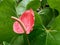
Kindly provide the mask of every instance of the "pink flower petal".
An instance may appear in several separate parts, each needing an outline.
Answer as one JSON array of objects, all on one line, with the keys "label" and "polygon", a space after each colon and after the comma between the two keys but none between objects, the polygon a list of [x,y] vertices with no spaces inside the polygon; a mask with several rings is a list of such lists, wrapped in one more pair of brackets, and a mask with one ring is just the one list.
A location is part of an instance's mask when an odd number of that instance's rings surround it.
[{"label": "pink flower petal", "polygon": [[[24,24],[26,28],[26,34],[29,34],[31,32],[34,25],[34,13],[32,9],[25,11],[19,18]],[[25,33],[24,32],[24,31],[18,22],[16,22],[18,21],[14,22],[13,27],[14,32],[18,33],[19,34]]]}]

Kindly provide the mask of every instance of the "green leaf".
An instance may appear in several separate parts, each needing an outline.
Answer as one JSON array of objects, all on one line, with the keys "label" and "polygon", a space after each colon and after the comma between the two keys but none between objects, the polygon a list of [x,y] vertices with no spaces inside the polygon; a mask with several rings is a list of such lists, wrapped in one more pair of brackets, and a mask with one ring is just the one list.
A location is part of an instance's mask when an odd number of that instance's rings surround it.
[{"label": "green leaf", "polygon": [[17,16],[20,16],[26,9],[27,4],[33,0],[22,0],[19,4],[16,9],[17,12]]},{"label": "green leaf", "polygon": [[39,14],[41,17],[42,23],[46,26],[49,24],[53,17],[53,10],[50,8],[46,8],[42,9],[39,13]]},{"label": "green leaf", "polygon": [[35,25],[33,30],[28,36],[30,43],[30,45],[44,45],[45,43],[46,35],[45,34],[45,30],[44,32],[42,25],[44,24],[42,24],[40,16],[36,13],[35,14]]},{"label": "green leaf", "polygon": [[40,5],[40,0],[38,0],[34,1],[36,0],[32,1],[29,3],[28,2],[27,9],[33,8],[32,9],[36,11],[40,6],[41,4]]},{"label": "green leaf", "polygon": [[2,0],[0,4],[0,42],[3,41],[10,41],[15,34],[14,35],[13,28],[12,29],[13,26],[13,19],[12,21],[11,16],[16,16],[15,5],[15,1],[13,0]]},{"label": "green leaf", "polygon": [[53,22],[50,27],[52,27],[47,31],[46,44],[47,45],[60,45],[60,15],[58,16],[57,16],[55,20]]},{"label": "green leaf", "polygon": [[48,3],[51,8],[56,9],[60,12],[60,5],[59,7],[60,3],[60,0],[47,0]]}]

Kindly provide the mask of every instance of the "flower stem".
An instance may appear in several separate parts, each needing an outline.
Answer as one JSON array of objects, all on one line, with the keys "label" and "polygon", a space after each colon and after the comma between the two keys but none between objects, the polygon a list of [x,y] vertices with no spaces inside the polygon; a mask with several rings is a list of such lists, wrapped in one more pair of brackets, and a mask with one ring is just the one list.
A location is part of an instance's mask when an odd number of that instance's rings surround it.
[{"label": "flower stem", "polygon": [[18,23],[19,21],[19,23],[23,29],[24,33],[25,34],[27,39],[28,45],[30,45],[30,43],[28,37],[26,33],[26,28],[22,21],[19,19],[13,16],[11,18],[17,21]]}]

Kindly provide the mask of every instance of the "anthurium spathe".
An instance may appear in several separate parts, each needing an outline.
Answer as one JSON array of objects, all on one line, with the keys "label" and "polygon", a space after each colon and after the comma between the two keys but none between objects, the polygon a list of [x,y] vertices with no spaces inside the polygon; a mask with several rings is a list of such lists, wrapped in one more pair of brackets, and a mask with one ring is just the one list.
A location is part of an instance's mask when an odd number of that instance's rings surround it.
[{"label": "anthurium spathe", "polygon": [[[26,29],[25,32],[26,30],[26,34],[29,34],[31,32],[34,25],[34,11],[31,9],[26,11],[19,17],[19,21],[20,19],[24,25]],[[14,32],[19,34],[23,34],[24,32],[24,31],[20,24],[18,24],[20,23],[16,21],[15,23],[14,21],[13,28]]]}]

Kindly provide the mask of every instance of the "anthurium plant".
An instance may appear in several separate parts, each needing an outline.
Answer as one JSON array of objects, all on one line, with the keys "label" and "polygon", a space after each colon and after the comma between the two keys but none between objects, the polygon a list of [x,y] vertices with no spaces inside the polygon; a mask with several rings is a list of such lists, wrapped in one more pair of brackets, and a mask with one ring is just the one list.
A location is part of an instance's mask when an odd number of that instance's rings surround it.
[{"label": "anthurium plant", "polygon": [[60,5],[59,7],[60,3],[60,0],[0,0],[0,45],[60,45]]}]

